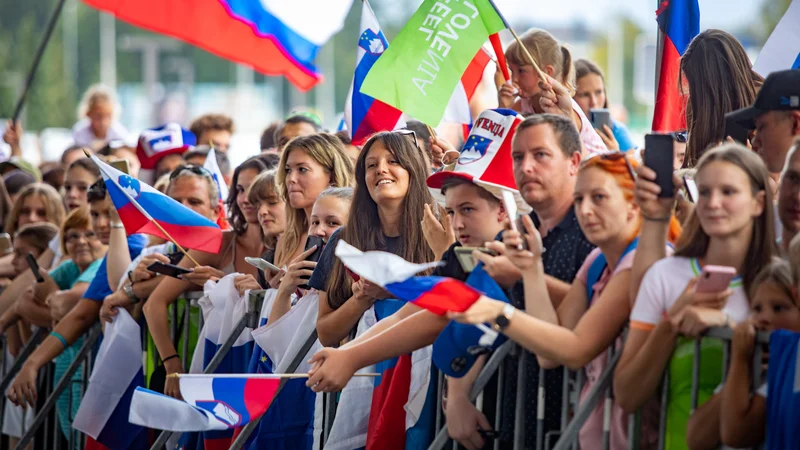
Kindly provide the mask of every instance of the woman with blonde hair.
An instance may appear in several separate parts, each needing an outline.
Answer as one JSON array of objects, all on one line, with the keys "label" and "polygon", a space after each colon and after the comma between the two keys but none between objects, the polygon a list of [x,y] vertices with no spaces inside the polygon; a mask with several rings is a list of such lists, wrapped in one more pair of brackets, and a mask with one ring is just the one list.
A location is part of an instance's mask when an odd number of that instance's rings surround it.
[{"label": "woman with blonde hair", "polygon": [[354,185],[354,170],[353,165],[340,140],[333,135],[324,133],[313,134],[313,135],[298,137],[286,144],[278,166],[277,183],[281,196],[286,203],[286,229],[276,245],[275,264],[280,267],[289,264],[304,251],[308,233],[311,211],[319,194],[329,187],[346,187]]},{"label": "woman with blonde hair", "polygon": [[[549,113],[560,115],[571,119],[579,131],[584,150],[591,154],[607,151],[607,148],[573,97],[576,91],[575,69],[571,53],[568,48],[559,43],[548,31],[533,28],[527,31],[520,38],[522,45],[515,41],[506,48],[505,56],[511,70],[512,79],[499,86],[498,99],[500,108],[510,108],[527,116],[532,114]],[[532,57],[547,79],[542,79],[528,56]]]}]

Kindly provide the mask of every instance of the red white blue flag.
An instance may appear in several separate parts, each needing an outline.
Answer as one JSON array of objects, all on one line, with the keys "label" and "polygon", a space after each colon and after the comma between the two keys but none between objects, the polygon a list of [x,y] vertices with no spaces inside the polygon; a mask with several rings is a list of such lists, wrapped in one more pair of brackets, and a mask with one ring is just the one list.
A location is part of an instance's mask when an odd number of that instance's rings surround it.
[{"label": "red white blue flag", "polygon": [[364,0],[362,11],[355,72],[345,105],[345,121],[354,145],[363,145],[372,134],[382,131],[388,131],[405,127],[405,122],[402,117],[402,111],[360,92],[361,86],[369,71],[378,59],[388,47],[388,43],[368,2]]},{"label": "red white blue flag", "polygon": [[82,0],[88,5],[115,15],[118,19],[146,29],[182,40],[226,59],[247,65],[266,75],[283,75],[300,90],[306,91],[322,80],[313,62],[319,50],[342,27],[353,0],[92,0]]},{"label": "red white blue flag", "polygon": [[222,231],[216,223],[186,207],[143,182],[110,166],[95,156],[90,156],[100,170],[110,196],[128,235],[139,233],[149,234],[170,240],[153,222],[157,222],[178,243],[183,247],[218,254],[222,240]]},{"label": "red white blue flag", "polygon": [[426,276],[413,276],[417,273],[439,265],[439,262],[423,264],[409,263],[399,256],[386,252],[374,251],[362,252],[341,239],[337,244],[335,254],[349,270],[361,277],[386,289],[399,300],[413,303],[438,315],[444,315],[447,311],[461,312],[466,311],[482,294],[461,281],[446,277]]},{"label": "red white blue flag", "polygon": [[685,111],[686,100],[680,93],[678,83],[680,68],[680,59],[693,39],[699,32],[699,26],[700,14],[698,0],[663,0],[656,13],[659,30],[659,52],[657,63],[657,86],[654,116],[652,126],[652,131],[667,132],[686,130]]}]

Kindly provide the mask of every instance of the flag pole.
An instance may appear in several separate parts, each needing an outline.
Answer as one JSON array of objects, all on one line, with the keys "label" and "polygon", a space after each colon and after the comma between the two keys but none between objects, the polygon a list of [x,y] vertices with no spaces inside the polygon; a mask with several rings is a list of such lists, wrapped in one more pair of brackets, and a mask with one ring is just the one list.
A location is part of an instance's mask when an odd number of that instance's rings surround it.
[{"label": "flag pole", "polygon": [[43,39],[38,48],[31,68],[26,78],[21,95],[17,102],[11,121],[17,123],[34,78],[43,55],[64,5],[65,0],[59,0],[54,11],[49,20]]},{"label": "flag pole", "polygon": [[[191,262],[195,264],[195,267],[199,267],[200,265],[170,234],[154,219],[147,214],[145,214],[152,223],[163,233],[165,237],[175,245]],[[84,149],[84,153],[89,157],[92,158],[92,155],[88,151]],[[129,196],[128,193],[122,190],[125,195],[128,196],[130,201],[134,202],[135,206],[135,201],[131,198]],[[140,208],[142,206],[137,206]]]},{"label": "flag pole", "polygon": [[536,62],[527,48],[513,29],[509,25],[508,29],[511,33],[518,44],[520,46],[532,65],[538,76],[542,81],[547,81],[547,77],[542,70],[541,70]]},{"label": "flag pole", "polygon": [[547,81],[547,78],[543,71],[540,69],[537,63],[532,56],[528,50],[524,45],[516,33],[502,14],[499,9],[496,5],[493,0],[488,0],[489,2],[503,22],[506,28],[509,30],[516,41],[518,43],[529,60],[537,73],[537,74],[542,81]]},{"label": "flag pole", "polygon": [[[294,373],[272,374],[251,374],[247,373],[237,374],[196,374],[174,373],[172,374],[168,374],[167,377],[176,378],[206,378],[247,379],[275,379],[288,378],[292,379],[303,378],[308,378],[310,374],[304,373]],[[377,377],[381,375],[378,373],[355,373],[353,377]]]}]

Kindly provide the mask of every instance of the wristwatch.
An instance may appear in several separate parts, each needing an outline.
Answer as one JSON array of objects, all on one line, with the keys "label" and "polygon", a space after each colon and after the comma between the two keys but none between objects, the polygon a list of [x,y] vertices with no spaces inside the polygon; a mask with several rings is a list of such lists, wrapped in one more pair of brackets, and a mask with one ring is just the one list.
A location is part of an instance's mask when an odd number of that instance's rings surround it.
[{"label": "wristwatch", "polygon": [[133,286],[132,284],[128,284],[124,286],[123,285],[123,290],[131,302],[132,304],[136,304],[140,302],[141,300],[135,294],[133,290]]},{"label": "wristwatch", "polygon": [[495,323],[493,327],[496,331],[500,332],[507,328],[513,315],[515,314],[516,310],[511,304],[506,304],[503,309],[500,315],[495,319]]},{"label": "wristwatch", "polygon": [[113,222],[110,224],[110,228],[115,229],[124,229],[124,224],[120,222]]}]

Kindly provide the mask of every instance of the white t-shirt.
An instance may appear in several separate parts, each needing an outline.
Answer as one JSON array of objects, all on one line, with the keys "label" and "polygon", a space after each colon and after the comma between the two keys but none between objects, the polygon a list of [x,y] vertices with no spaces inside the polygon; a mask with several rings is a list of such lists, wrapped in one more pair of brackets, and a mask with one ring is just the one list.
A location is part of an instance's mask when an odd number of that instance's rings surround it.
[{"label": "white t-shirt", "polygon": [[83,119],[75,124],[72,130],[72,134],[75,145],[86,146],[90,146],[101,140],[106,143],[113,140],[121,140],[128,144],[131,139],[130,133],[123,125],[116,121],[111,124],[104,139],[100,139],[95,136],[92,130],[88,119]]},{"label": "white t-shirt", "polygon": [[[691,258],[672,256],[658,261],[648,270],[643,279],[630,317],[632,328],[651,329],[660,322],[665,312],[669,311],[681,294],[690,280],[701,274],[702,269],[697,258]],[[736,277],[731,282],[729,286],[733,293],[728,299],[723,311],[729,314],[733,321],[740,322],[748,318],[749,312],[749,303],[743,285],[741,277]]]}]

